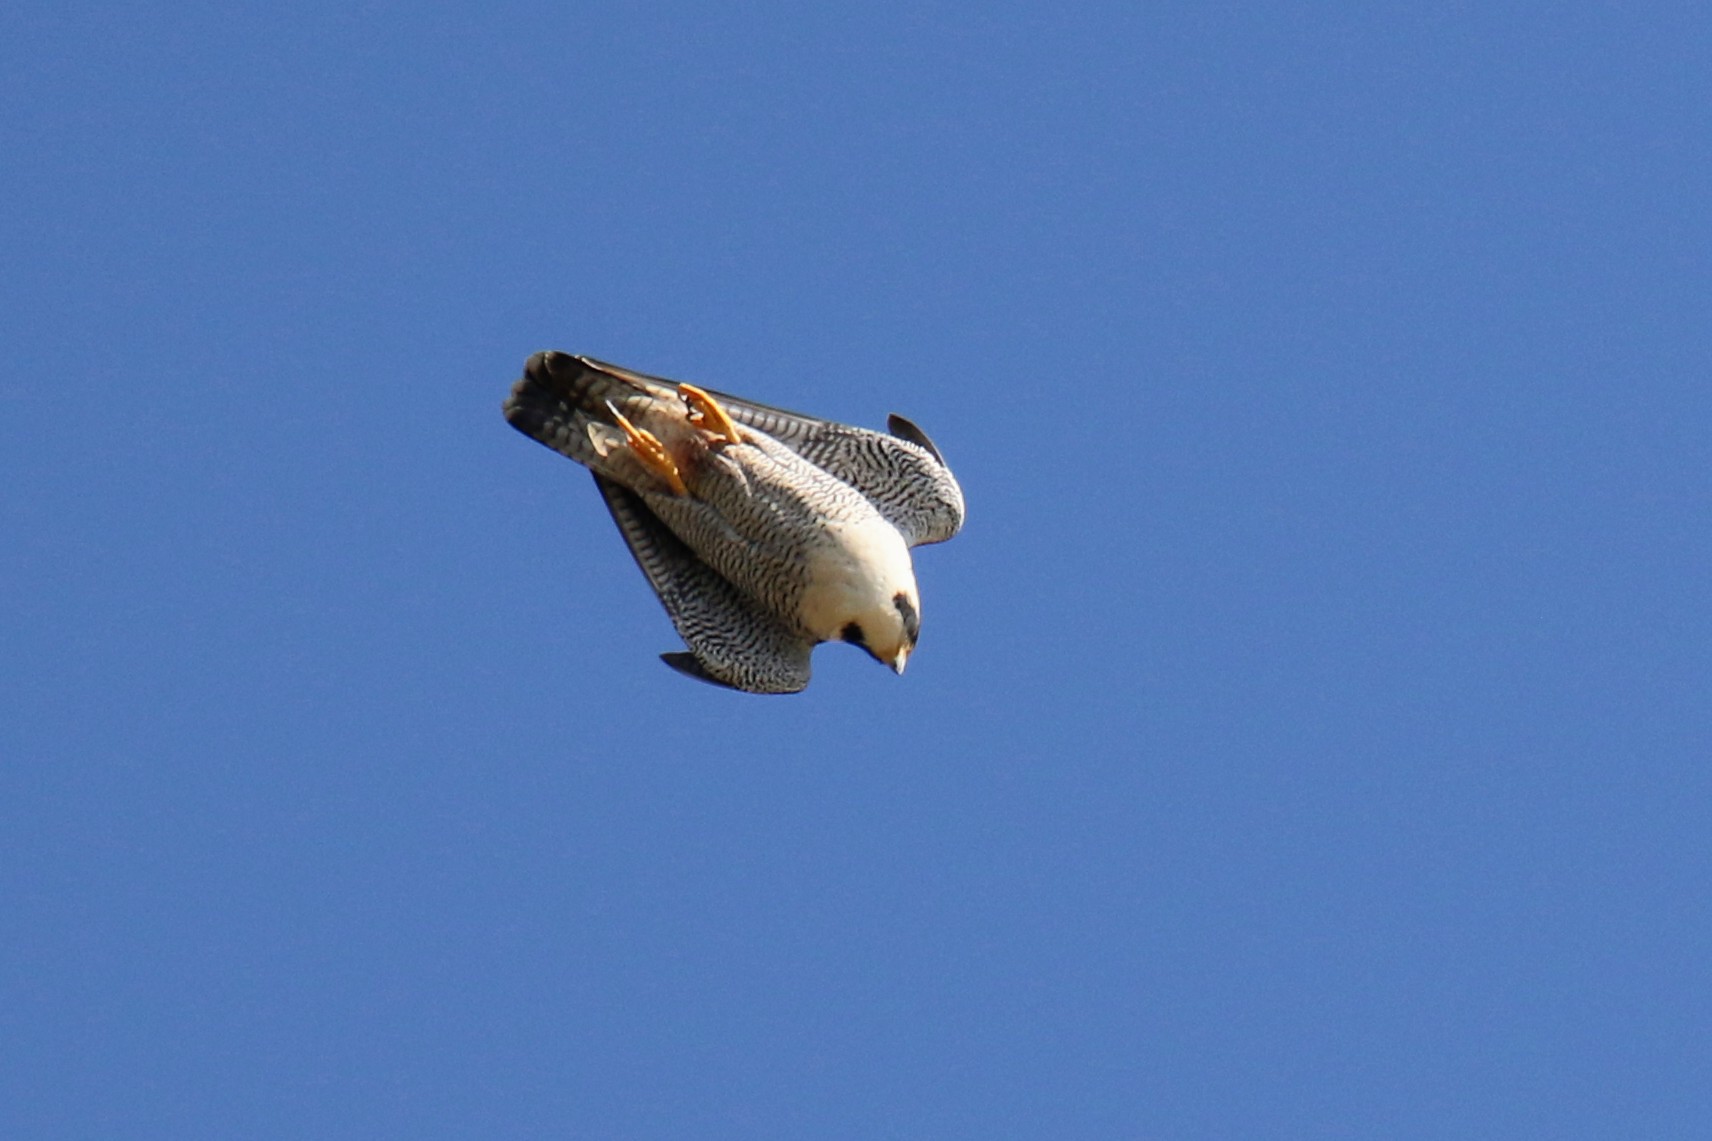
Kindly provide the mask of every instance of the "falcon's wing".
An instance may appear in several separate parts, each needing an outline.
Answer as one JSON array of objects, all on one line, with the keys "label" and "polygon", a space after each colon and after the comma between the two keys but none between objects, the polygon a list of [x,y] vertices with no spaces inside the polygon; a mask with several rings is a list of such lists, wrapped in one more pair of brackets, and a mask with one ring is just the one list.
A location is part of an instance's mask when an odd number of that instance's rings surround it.
[{"label": "falcon's wing", "polygon": [[754,693],[795,693],[809,684],[812,645],[753,604],[734,587],[700,559],[655,516],[636,493],[597,473],[594,479],[633,556],[655,590],[675,627],[692,652],[661,655],[669,666],[702,680]]},{"label": "falcon's wing", "polygon": [[[894,414],[887,419],[891,435],[795,413],[715,390],[706,390],[728,410],[736,422],[763,432],[862,493],[902,533],[911,546],[948,540],[960,530],[965,515],[961,488],[926,433],[910,421]],[[676,398],[676,383],[584,357],[575,357],[585,367],[660,397]]]}]

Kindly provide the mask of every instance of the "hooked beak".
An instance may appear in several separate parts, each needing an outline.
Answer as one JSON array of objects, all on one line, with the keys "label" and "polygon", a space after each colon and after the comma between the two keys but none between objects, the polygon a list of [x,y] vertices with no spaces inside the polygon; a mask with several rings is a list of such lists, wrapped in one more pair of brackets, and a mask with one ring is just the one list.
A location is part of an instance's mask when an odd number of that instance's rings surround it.
[{"label": "hooked beak", "polygon": [[901,647],[888,663],[897,675],[903,675],[911,650],[910,646],[906,645]]}]

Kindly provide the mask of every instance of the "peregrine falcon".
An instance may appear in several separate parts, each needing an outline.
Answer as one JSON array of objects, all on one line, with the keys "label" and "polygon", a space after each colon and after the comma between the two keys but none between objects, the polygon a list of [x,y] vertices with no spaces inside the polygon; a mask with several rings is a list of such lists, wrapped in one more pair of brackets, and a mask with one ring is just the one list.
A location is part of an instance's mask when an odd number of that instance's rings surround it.
[{"label": "peregrine falcon", "polygon": [[951,538],[965,518],[962,491],[931,440],[911,422],[895,414],[888,419],[890,435],[810,417],[551,350],[531,356],[504,405],[505,418],[520,431],[588,468],[620,531],[690,652],[662,654],[667,665],[700,680],[754,693],[792,693],[808,685],[812,647],[827,640],[854,643],[900,674],[919,636],[921,609],[909,548]]}]

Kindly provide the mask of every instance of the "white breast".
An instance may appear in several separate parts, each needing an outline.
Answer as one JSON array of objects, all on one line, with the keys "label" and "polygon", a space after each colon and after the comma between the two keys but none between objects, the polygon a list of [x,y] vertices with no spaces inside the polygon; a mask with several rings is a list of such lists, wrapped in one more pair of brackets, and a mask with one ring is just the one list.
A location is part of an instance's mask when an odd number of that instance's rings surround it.
[{"label": "white breast", "polygon": [[837,640],[847,624],[879,609],[891,610],[893,597],[900,592],[915,593],[913,570],[908,548],[898,530],[875,512],[871,517],[855,521],[830,522],[826,527],[823,540],[809,550],[810,584],[803,594],[800,616],[803,627],[820,640]]}]

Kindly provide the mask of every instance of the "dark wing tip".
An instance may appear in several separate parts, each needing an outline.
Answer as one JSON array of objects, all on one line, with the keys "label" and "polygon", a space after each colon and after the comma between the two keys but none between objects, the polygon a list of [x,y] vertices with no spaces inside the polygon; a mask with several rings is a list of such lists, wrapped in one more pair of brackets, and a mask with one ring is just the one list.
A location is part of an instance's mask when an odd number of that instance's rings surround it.
[{"label": "dark wing tip", "polygon": [[672,652],[660,654],[662,662],[683,675],[723,688],[732,689],[738,688],[709,673],[702,664],[691,652]]},{"label": "dark wing tip", "polygon": [[692,652],[672,652],[659,655],[662,661],[676,671],[694,679],[719,687],[739,692],[754,693],[763,695],[795,693],[800,691],[806,681],[789,688],[750,688],[727,681],[712,674]]},{"label": "dark wing tip", "polygon": [[911,421],[895,413],[889,415],[887,420],[888,430],[893,436],[915,444],[923,448],[933,456],[942,466],[945,462],[934,444],[924,431]]}]

